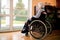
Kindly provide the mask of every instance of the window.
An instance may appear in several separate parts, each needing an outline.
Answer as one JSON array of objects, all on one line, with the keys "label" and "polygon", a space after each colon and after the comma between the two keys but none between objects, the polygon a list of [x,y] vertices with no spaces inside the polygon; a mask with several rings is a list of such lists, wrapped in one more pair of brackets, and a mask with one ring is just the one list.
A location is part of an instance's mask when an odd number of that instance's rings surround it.
[{"label": "window", "polygon": [[10,0],[0,0],[0,28],[1,32],[3,30],[8,30],[10,26],[10,15],[9,17],[10,13]]},{"label": "window", "polygon": [[29,17],[30,15],[31,17],[31,11],[30,13],[31,9],[30,7],[31,3],[30,5],[31,1],[29,0],[0,0],[0,23],[1,27],[0,25],[0,31],[9,30],[18,30],[22,29],[24,24]]},{"label": "window", "polygon": [[19,26],[22,26],[27,19],[28,17],[28,0],[13,0],[13,5],[14,3],[13,8],[13,16],[14,14],[13,19],[13,27],[17,26],[15,27]]}]

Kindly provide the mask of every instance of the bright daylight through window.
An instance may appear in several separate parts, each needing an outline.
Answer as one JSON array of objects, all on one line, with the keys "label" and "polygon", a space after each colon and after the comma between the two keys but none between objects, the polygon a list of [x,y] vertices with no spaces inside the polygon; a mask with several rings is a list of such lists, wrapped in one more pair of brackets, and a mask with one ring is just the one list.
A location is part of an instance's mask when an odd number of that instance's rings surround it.
[{"label": "bright daylight through window", "polygon": [[28,18],[29,14],[30,16],[29,11],[29,3],[27,3],[31,0],[0,0],[0,31],[5,30],[21,30],[19,29],[23,28],[24,23],[25,23]]}]

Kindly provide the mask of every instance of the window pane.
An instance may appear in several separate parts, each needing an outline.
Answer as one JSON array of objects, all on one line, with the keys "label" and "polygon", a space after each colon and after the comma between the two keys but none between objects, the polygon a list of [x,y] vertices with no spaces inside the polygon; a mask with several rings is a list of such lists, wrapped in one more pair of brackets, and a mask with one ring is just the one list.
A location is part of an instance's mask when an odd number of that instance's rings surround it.
[{"label": "window pane", "polygon": [[1,13],[2,14],[10,14],[10,0],[1,0],[1,11],[0,9]]},{"label": "window pane", "polygon": [[10,9],[1,9],[1,14],[10,14]]},{"label": "window pane", "polygon": [[13,0],[13,7],[14,11],[13,9],[14,18],[13,22],[13,26],[15,29],[17,25],[17,28],[21,28],[24,24],[28,17],[28,0]]},{"label": "window pane", "polygon": [[1,8],[10,8],[10,0],[1,0]]},{"label": "window pane", "polygon": [[27,14],[28,10],[28,0],[13,0],[13,3],[14,15],[19,14]]},{"label": "window pane", "polygon": [[9,29],[10,25],[10,17],[8,16],[4,17],[1,17],[1,30]]}]

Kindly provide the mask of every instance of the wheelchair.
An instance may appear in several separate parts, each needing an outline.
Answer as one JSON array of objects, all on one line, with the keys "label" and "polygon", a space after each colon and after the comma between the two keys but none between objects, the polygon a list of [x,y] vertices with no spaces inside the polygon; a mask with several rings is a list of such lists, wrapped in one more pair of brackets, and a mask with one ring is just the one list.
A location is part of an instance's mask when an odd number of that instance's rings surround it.
[{"label": "wheelchair", "polygon": [[40,20],[36,20],[32,21],[29,25],[29,31],[32,37],[36,39],[43,39],[44,38],[51,33],[52,29],[52,27],[50,23],[50,21],[49,23],[46,19],[44,22]]},{"label": "wheelchair", "polygon": [[[52,18],[51,18],[52,20],[49,19],[49,20],[44,20],[43,22],[42,20],[34,20],[29,25],[30,28],[29,28],[29,31],[32,37],[36,39],[40,39],[41,40],[41,39],[44,39],[46,36],[48,36],[49,34],[51,34],[52,31],[54,26],[53,26],[54,24],[52,24],[54,22],[52,21],[53,19],[52,19],[53,17],[56,17],[54,16],[56,14],[52,15],[53,13],[57,12],[55,11],[55,8],[52,7],[51,9],[51,6],[46,6],[46,10],[49,9],[51,12],[50,12],[51,14],[50,14],[50,18],[52,16]],[[48,16],[46,18],[48,18]],[[49,8],[50,8],[50,9]],[[44,17],[43,17],[44,18]],[[51,21],[51,22],[50,21]],[[52,23],[51,23],[52,22]]]}]

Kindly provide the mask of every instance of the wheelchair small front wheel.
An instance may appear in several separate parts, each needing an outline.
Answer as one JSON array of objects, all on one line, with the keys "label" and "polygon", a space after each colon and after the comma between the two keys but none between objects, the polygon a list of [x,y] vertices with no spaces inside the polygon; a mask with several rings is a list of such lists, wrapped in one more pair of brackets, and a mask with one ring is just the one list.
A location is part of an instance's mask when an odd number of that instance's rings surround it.
[{"label": "wheelchair small front wheel", "polygon": [[31,22],[30,25],[30,33],[32,36],[33,37],[36,39],[42,39],[46,36],[47,32],[47,30],[46,26],[42,21],[38,20],[35,20]]}]

